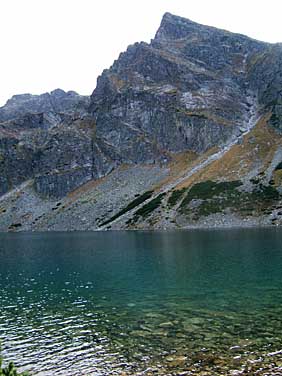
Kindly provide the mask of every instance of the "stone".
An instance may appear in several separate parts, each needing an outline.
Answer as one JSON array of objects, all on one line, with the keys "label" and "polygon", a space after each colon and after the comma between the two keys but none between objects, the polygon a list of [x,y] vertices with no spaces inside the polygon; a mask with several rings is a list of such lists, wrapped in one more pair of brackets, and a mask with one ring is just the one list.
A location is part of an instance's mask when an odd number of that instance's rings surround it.
[{"label": "stone", "polygon": [[170,321],[166,322],[163,322],[159,324],[159,327],[164,328],[169,328],[174,326],[174,324]]},{"label": "stone", "polygon": [[[72,91],[66,92],[60,89],[40,95],[23,94],[13,96],[0,110],[0,196],[19,188],[21,184],[30,184],[38,200],[49,202],[58,199],[64,199],[89,183],[108,176],[122,166],[149,166],[170,167],[175,160],[186,153],[200,159],[194,169],[198,171],[205,167],[200,157],[219,149],[218,160],[229,150],[227,145],[235,145],[241,152],[244,148],[244,135],[261,115],[265,119],[267,132],[274,132],[269,149],[275,142],[275,138],[282,136],[282,44],[271,44],[254,40],[245,36],[198,24],[190,20],[166,13],[155,36],[150,43],[136,43],[128,47],[111,66],[103,71],[91,96],[82,96]],[[125,221],[115,224],[116,228],[168,228],[168,223],[162,220],[162,213],[166,211],[170,227],[186,227],[190,219],[175,210],[168,211],[165,198],[155,217],[141,218],[132,223],[130,213]],[[67,226],[64,221],[60,229],[93,229],[93,223],[88,221],[81,202],[79,212],[75,217],[69,214]],[[226,213],[222,211],[222,216],[200,222],[200,216],[193,217],[192,224],[221,226],[225,224]],[[46,203],[45,212],[32,209],[31,217],[36,221],[45,216],[45,229],[49,229],[50,213]],[[3,227],[5,231],[14,223],[21,223],[21,229],[25,229],[26,212],[22,223],[9,215],[9,209],[13,207],[8,205]],[[230,167],[222,175],[220,170],[214,178],[218,180],[229,180],[229,172],[243,174],[242,169]],[[253,152],[259,154],[263,141],[250,135],[249,143],[257,142]],[[98,217],[109,219],[108,213],[104,211]],[[93,208],[97,208],[99,199],[93,202]],[[236,224],[232,217],[227,224]],[[136,188],[133,194],[143,194]],[[108,204],[107,211],[113,211],[112,207]],[[241,224],[249,220],[237,220]],[[254,160],[254,167],[260,161]],[[247,180],[245,176],[235,177]],[[188,174],[185,168],[182,175]],[[269,176],[275,184],[276,180]],[[173,186],[164,188],[170,190]]]}]

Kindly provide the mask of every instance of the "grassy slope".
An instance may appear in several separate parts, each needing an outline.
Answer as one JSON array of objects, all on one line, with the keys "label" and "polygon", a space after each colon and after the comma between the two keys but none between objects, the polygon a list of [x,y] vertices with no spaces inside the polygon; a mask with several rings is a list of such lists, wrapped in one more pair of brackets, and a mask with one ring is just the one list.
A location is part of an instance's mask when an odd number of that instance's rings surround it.
[{"label": "grassy slope", "polygon": [[[281,197],[277,189],[282,185],[282,169],[272,171],[271,178],[267,181],[265,172],[270,168],[274,155],[282,143],[282,136],[267,125],[271,114],[266,114],[249,134],[245,136],[242,143],[234,146],[220,159],[212,163],[179,184],[166,195],[155,209],[159,209],[162,203],[162,212],[153,209],[146,218],[139,217],[139,228],[146,225],[146,221],[163,227],[164,217],[174,223],[178,216],[184,217],[184,224],[215,213],[222,213],[228,210],[242,217],[257,217],[271,214],[273,209],[279,209]],[[191,167],[210,154],[211,150],[205,155],[190,161]],[[177,176],[181,176],[187,167],[183,162],[177,172]],[[165,189],[166,185],[176,179],[175,174],[170,181],[165,181],[160,189]],[[194,209],[191,203],[193,199],[199,201]],[[137,220],[136,215],[132,224],[136,225]],[[220,183],[222,180],[230,183]],[[276,219],[271,220],[276,223]]]}]

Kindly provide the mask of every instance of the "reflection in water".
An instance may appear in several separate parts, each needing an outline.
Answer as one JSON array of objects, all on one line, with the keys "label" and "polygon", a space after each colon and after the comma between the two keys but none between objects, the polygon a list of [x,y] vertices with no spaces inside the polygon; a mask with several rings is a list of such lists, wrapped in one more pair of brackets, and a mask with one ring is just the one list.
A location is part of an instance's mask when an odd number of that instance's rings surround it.
[{"label": "reflection in water", "polygon": [[39,375],[120,375],[122,371],[135,375],[147,369],[156,374],[168,375],[186,371],[197,375],[204,371],[208,374],[235,374],[251,367],[254,371],[265,368],[265,375],[281,371],[282,307],[282,252],[280,239],[282,231],[277,229],[250,229],[244,230],[159,232],[56,233],[50,234],[0,234],[0,282],[1,290],[0,313],[0,336],[3,340],[3,354],[6,360],[15,360],[22,368]]}]

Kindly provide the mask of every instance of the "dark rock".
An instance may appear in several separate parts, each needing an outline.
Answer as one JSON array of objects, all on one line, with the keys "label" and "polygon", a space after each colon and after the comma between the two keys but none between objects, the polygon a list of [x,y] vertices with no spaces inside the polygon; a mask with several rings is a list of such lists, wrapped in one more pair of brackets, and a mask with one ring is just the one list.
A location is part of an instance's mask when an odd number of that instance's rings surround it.
[{"label": "dark rock", "polygon": [[282,52],[280,45],[272,45],[254,40],[241,35],[198,24],[189,20],[166,13],[154,38],[149,45],[143,42],[132,45],[98,78],[96,88],[90,97],[81,96],[72,91],[66,92],[59,89],[40,95],[14,95],[0,110],[0,195],[29,179],[34,179],[34,186],[39,195],[50,197],[62,197],[86,182],[106,175],[120,164],[165,163],[177,152],[192,151],[201,154],[213,147],[223,145],[232,138],[237,138],[245,129],[257,98],[262,112],[271,111],[270,124],[278,130],[282,130]]},{"label": "dark rock", "polygon": [[[222,144],[238,133],[238,128],[247,120],[251,103],[248,80],[247,59],[249,55],[258,53],[267,49],[268,45],[243,36],[201,25],[168,13],[164,16],[155,38],[150,44],[138,43],[128,47],[127,51],[121,54],[118,60],[98,78],[97,86],[91,97],[90,110],[96,122],[97,134],[111,144],[116,146],[125,161],[137,163],[144,161],[160,160],[166,151],[174,153],[189,150],[201,153],[216,145]],[[136,150],[136,140],[138,144],[138,156],[130,150]]]}]

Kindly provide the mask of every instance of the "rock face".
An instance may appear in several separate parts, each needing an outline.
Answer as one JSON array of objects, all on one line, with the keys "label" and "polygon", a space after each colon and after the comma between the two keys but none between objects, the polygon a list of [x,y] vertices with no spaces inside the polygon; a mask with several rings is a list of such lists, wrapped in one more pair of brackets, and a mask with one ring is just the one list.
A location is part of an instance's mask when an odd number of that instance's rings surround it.
[{"label": "rock face", "polygon": [[[92,95],[90,108],[96,122],[97,133],[113,145],[118,145],[119,153],[131,160],[138,162],[160,157],[160,151],[176,153],[187,150],[192,150],[201,153],[216,145],[223,143],[238,132],[238,128],[245,122],[249,115],[249,110],[256,93],[250,90],[248,71],[248,61],[252,56],[267,50],[267,45],[242,36],[233,34],[210,27],[206,27],[170,14],[165,14],[157,34],[150,44],[138,43],[128,48],[113,65],[110,69],[103,72]],[[143,140],[139,145],[139,156],[131,153],[136,149],[136,142],[138,138]]]},{"label": "rock face", "polygon": [[[6,105],[0,109],[0,116],[1,122],[21,118],[25,114],[44,114],[48,115],[65,113],[71,115],[87,113],[88,102],[88,98],[79,95],[73,91],[65,92],[59,88],[50,93],[46,93],[41,95],[33,95],[29,94],[15,95],[7,101]],[[55,119],[53,119],[53,125],[56,125]]]},{"label": "rock face", "polygon": [[61,197],[87,181],[107,174],[116,164],[109,148],[105,151],[106,147],[102,141],[97,144],[94,120],[88,115],[89,98],[80,96],[74,92],[65,92],[58,89],[52,92],[37,96],[27,94],[16,96],[9,100],[5,106],[0,109],[0,193],[2,194],[28,179],[34,179],[34,188],[41,195],[47,197]]},{"label": "rock face", "polygon": [[[253,189],[251,179],[256,179],[266,186],[276,184],[277,192],[281,192],[278,164],[282,161],[282,156],[278,148],[282,126],[282,46],[260,42],[241,35],[198,24],[186,19],[166,13],[156,34],[149,44],[143,42],[132,45],[98,78],[96,87],[90,97],[81,96],[74,92],[65,92],[59,89],[37,96],[27,94],[13,96],[0,111],[0,196],[28,181],[28,186],[40,200],[64,199],[67,195],[86,183],[107,176],[119,166],[129,165],[132,176],[140,176],[133,170],[145,165],[151,165],[160,170],[157,176],[176,179],[166,183],[157,182],[161,197],[152,203],[156,209],[170,190],[178,192],[177,186],[187,178],[191,185],[204,180],[203,175],[212,176],[214,181],[230,180],[229,172],[238,172],[236,179],[243,183],[230,192],[229,202],[234,192]],[[221,170],[210,173],[210,165],[215,166],[219,159],[224,160],[223,167],[230,166],[224,175]],[[187,163],[177,165],[182,172],[178,177],[174,170],[176,161],[183,155],[190,155]],[[128,198],[144,193],[134,182],[133,178]],[[127,222],[121,222],[121,227],[142,225],[140,220],[131,220],[126,213]],[[236,159],[231,163],[225,159],[237,149],[236,142],[242,145]],[[179,211],[179,226],[183,227],[187,221]],[[108,222],[107,210],[103,213],[100,205],[98,214]],[[99,227],[98,220],[91,216],[94,228]],[[114,206],[124,212],[119,203],[125,201],[120,199]],[[168,215],[177,218],[177,208]],[[148,223],[144,226],[154,226],[158,220]],[[164,221],[155,226],[163,227],[168,224]],[[201,205],[191,200],[188,205]],[[260,119],[263,124],[256,127],[256,122]],[[206,186],[221,187],[208,182]],[[80,211],[80,206],[75,208],[76,215]],[[261,187],[262,197],[267,193]],[[43,221],[48,229],[48,219]],[[157,186],[151,185],[152,193]],[[178,199],[183,195],[175,192]],[[33,214],[29,213],[31,220],[32,227]],[[103,203],[108,201],[103,194]],[[90,229],[85,219],[85,228]],[[264,140],[261,136],[263,132],[266,136]]]},{"label": "rock face", "polygon": [[257,93],[259,102],[263,107],[265,111],[270,111],[272,115],[271,114],[270,124],[281,132],[282,130],[282,52],[282,44],[274,44],[276,45],[271,45],[265,50],[255,55],[250,61],[249,75],[250,79],[250,85],[252,90]]}]

